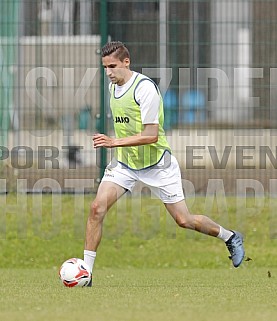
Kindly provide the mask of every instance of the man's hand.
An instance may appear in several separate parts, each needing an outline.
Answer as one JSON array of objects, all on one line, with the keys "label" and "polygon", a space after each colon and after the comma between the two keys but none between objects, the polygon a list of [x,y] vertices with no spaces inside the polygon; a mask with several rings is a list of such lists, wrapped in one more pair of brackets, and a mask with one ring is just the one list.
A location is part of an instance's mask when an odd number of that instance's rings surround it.
[{"label": "man's hand", "polygon": [[111,148],[115,146],[113,146],[114,140],[114,139],[103,134],[94,134],[92,140],[93,138],[93,142],[94,148],[102,147]]}]

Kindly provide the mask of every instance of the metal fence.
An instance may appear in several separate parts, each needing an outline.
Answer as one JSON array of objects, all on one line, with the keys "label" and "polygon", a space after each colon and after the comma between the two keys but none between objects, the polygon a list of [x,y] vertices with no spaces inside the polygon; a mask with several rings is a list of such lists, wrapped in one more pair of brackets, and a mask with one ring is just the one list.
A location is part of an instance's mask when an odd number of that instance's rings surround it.
[{"label": "metal fence", "polygon": [[165,112],[165,128],[174,152],[178,158],[185,177],[192,180],[197,192],[206,188],[209,178],[217,179],[230,169],[243,169],[243,175],[233,174],[234,179],[257,177],[257,172],[264,170],[272,176],[259,174],[264,188],[268,189],[270,178],[274,178],[276,166],[277,81],[276,56],[277,30],[277,2],[272,0],[191,0],[173,1],[169,0],[153,1],[33,0],[2,0],[0,4],[0,110],[1,138],[1,176],[7,183],[3,189],[15,190],[18,178],[25,179],[26,190],[39,190],[53,180],[58,182],[62,190],[70,190],[64,180],[77,179],[80,183],[87,179],[94,179],[96,183],[103,171],[104,164],[112,157],[103,150],[98,154],[92,149],[91,136],[94,131],[113,132],[107,99],[107,82],[101,68],[99,49],[109,39],[123,41],[130,49],[133,69],[148,75],[157,82],[163,95]]}]

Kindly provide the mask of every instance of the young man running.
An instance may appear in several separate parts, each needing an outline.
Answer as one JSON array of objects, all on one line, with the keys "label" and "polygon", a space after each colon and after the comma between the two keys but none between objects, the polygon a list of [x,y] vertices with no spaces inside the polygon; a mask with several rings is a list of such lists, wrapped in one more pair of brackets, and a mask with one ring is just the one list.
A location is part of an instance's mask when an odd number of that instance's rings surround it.
[{"label": "young man running", "polygon": [[180,168],[176,159],[172,154],[163,129],[163,123],[164,119],[162,98],[158,88],[151,79],[130,69],[130,53],[123,43],[117,41],[107,43],[102,49],[102,63],[107,75],[111,81],[110,86],[110,104],[114,123],[115,137],[110,137],[104,134],[98,133],[93,136],[94,148],[115,148],[115,158],[107,167],[98,189],[96,197],[91,206],[87,223],[84,256],[85,262],[93,269],[97,249],[101,241],[103,221],[107,212],[118,199],[127,191],[132,191],[136,182],[140,181],[149,186],[151,190],[164,204],[169,213],[180,227],[197,231],[223,240],[228,248],[234,267],[239,267],[244,258],[243,237],[239,232],[227,230],[204,215],[195,215],[190,213],[185,202],[182,188]]}]

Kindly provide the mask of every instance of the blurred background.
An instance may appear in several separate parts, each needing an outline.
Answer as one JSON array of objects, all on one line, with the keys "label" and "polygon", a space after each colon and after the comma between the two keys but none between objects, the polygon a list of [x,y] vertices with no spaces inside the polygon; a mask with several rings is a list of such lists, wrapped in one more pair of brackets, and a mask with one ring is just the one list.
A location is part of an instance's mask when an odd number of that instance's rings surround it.
[{"label": "blurred background", "polygon": [[249,0],[115,1],[71,0],[1,0],[0,7],[0,154],[0,169],[3,191],[18,190],[18,178],[26,180],[23,190],[39,191],[57,181],[51,188],[63,191],[84,188],[84,182],[89,179],[93,184],[86,184],[86,188],[93,190],[97,187],[105,166],[112,156],[109,150],[94,151],[92,147],[91,135],[96,132],[112,134],[112,121],[108,104],[108,82],[101,67],[100,47],[110,40],[121,40],[130,49],[132,68],[153,78],[159,86],[164,99],[165,119],[164,126],[171,146],[180,163],[184,179],[192,183],[192,189],[197,193],[205,193],[210,179],[222,179],[225,192],[236,193],[237,179],[254,179],[266,192],[270,187],[270,179],[274,179],[277,166],[276,132],[277,114],[277,72],[276,68],[277,18],[277,2],[273,0]]}]

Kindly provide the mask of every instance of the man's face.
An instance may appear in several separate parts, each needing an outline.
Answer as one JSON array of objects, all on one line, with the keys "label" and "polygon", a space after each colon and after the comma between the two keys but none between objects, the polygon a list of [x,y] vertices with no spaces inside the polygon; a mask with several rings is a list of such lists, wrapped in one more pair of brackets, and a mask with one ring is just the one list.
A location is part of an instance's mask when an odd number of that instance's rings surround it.
[{"label": "man's face", "polygon": [[105,69],[106,73],[106,74],[110,79],[113,84],[122,85],[126,82],[126,76],[127,76],[129,72],[130,60],[129,58],[125,58],[122,62],[113,54],[111,54],[111,55],[103,57],[102,58],[102,64]]}]

